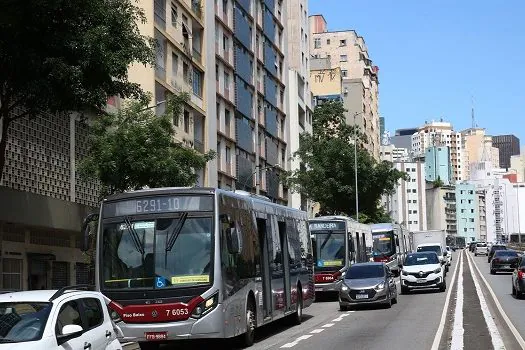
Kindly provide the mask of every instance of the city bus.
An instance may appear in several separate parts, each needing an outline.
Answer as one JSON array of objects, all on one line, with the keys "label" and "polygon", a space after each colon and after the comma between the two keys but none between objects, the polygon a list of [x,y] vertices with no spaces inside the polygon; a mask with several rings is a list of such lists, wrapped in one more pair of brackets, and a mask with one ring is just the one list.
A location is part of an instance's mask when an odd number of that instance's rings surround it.
[{"label": "city bus", "polygon": [[90,221],[97,221],[95,282],[97,289],[107,297],[112,317],[124,335],[123,341],[136,341],[144,349],[158,348],[160,343],[181,339],[237,337],[243,347],[253,345],[255,329],[286,316],[295,324],[301,323],[303,309],[311,305],[315,297],[313,277],[313,257],[306,212],[273,203],[266,197],[210,188],[164,188],[133,191],[111,196],[102,201],[99,213],[90,215],[84,222],[84,250],[89,249]]},{"label": "city bus", "polygon": [[338,291],[342,276],[350,265],[357,262],[364,262],[369,261],[372,245],[372,240],[370,226],[365,224],[360,223],[348,217],[342,216],[321,216],[309,220],[309,226],[312,239],[314,266],[315,291],[320,293],[327,292],[334,292]]},{"label": "city bus", "polygon": [[371,225],[373,244],[373,260],[377,262],[384,262],[390,269],[394,273],[398,275],[400,271],[398,266],[404,259],[406,253],[412,251],[410,239],[407,229],[398,224],[388,223],[379,223]]}]

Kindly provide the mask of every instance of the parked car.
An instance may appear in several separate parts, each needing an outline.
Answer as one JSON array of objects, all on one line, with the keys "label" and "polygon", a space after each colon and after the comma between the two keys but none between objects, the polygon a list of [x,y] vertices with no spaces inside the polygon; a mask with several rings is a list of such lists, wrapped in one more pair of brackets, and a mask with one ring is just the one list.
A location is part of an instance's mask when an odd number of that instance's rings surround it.
[{"label": "parked car", "polygon": [[475,256],[481,255],[485,255],[488,256],[489,250],[489,249],[486,243],[477,243],[475,249],[474,254],[475,252]]},{"label": "parked car", "polygon": [[2,327],[0,338],[0,348],[7,342],[10,350],[14,350],[31,348],[31,350],[66,349],[113,350],[121,350],[122,347],[118,339],[122,334],[109,315],[106,300],[102,294],[97,292],[76,290],[72,287],[67,287],[59,290],[41,290],[6,293],[0,295],[0,323]]},{"label": "parked car", "polygon": [[352,265],[347,271],[339,292],[339,304],[341,310],[347,310],[353,306],[359,304],[382,304],[389,308],[393,303],[397,303],[397,288],[393,274],[385,264],[381,262],[370,262],[366,263],[360,263]]},{"label": "parked car", "polygon": [[497,250],[494,254],[490,264],[490,273],[495,274],[501,271],[513,271],[516,267],[518,263],[519,259],[518,253],[516,251],[508,250]]},{"label": "parked car", "polygon": [[523,257],[519,257],[518,263],[517,263],[515,268],[514,268],[512,277],[511,281],[512,285],[512,293],[517,299],[521,299],[525,293],[525,260]]},{"label": "parked car", "polygon": [[436,252],[425,252],[408,253],[402,265],[400,263],[401,277],[401,294],[406,294],[412,290],[428,288],[437,288],[442,292],[446,290],[445,269],[446,260],[440,260]]},{"label": "parked car", "polygon": [[488,262],[490,263],[493,256],[496,251],[501,250],[505,250],[508,248],[504,245],[496,244],[493,244],[489,251],[488,258]]}]

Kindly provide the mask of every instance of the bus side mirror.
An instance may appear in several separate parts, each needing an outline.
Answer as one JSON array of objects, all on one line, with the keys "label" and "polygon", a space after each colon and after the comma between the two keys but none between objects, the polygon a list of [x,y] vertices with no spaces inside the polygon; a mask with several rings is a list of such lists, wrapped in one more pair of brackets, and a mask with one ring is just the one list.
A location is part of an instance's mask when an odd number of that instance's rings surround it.
[{"label": "bus side mirror", "polygon": [[85,252],[89,250],[89,238],[90,228],[89,224],[93,221],[98,219],[98,214],[94,213],[93,213],[91,214],[90,214],[84,219],[81,230],[83,237],[82,243],[80,248],[82,252]]}]

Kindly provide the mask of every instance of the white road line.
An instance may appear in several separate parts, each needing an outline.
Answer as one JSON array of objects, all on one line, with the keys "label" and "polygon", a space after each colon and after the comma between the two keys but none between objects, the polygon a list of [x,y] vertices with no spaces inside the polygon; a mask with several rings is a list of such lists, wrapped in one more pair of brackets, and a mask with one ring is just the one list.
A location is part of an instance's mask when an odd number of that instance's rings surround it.
[{"label": "white road line", "polygon": [[474,272],[470,259],[467,259],[469,267],[480,303],[481,309],[486,323],[491,336],[492,344],[495,350],[504,350],[505,346],[492,316],[489,310],[484,296],[483,295],[479,282]]},{"label": "white road line", "polygon": [[343,320],[342,316],[341,316],[337,318],[333,320],[331,321],[333,322],[338,322]]},{"label": "white road line", "polygon": [[319,329],[315,329],[309,332],[312,334],[316,334],[320,333],[326,329],[321,328]]},{"label": "white road line", "polygon": [[479,274],[480,277],[484,283],[492,297],[493,300],[498,310],[502,316],[506,323],[509,328],[515,337],[517,342],[518,342],[522,349],[525,349],[525,341],[511,321],[503,309],[496,296],[493,290],[486,279],[482,274],[473,258],[467,254],[468,258],[472,260],[474,266]]},{"label": "white road line", "polygon": [[463,252],[461,252],[457,260],[454,271],[451,281],[450,285],[448,286],[448,290],[441,318],[432,346],[431,350],[438,350],[446,321],[447,311],[448,313],[448,307],[450,300],[451,294],[455,280],[455,278],[458,268],[459,261]]},{"label": "white road line", "polygon": [[329,323],[322,326],[324,328],[328,328],[334,326],[334,323]]},{"label": "white road line", "polygon": [[310,334],[306,334],[308,335],[304,335],[299,337],[294,341],[283,345],[279,348],[289,348],[293,347],[298,344],[301,340],[305,340],[313,336]]},{"label": "white road line", "polygon": [[463,300],[464,296],[463,291],[463,254],[459,261],[460,266],[459,267],[458,283],[457,287],[456,302],[454,317],[451,346],[451,350],[462,350],[464,346],[464,339],[463,316]]}]

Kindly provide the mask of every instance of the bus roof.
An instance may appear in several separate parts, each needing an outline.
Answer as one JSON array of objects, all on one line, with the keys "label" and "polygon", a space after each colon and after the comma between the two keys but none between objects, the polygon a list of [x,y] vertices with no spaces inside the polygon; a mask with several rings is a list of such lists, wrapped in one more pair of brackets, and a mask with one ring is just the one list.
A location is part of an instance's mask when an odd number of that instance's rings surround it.
[{"label": "bus roof", "polygon": [[378,223],[376,224],[372,224],[371,227],[372,232],[379,232],[392,231],[394,228],[394,224],[390,223]]},{"label": "bus roof", "polygon": [[357,222],[356,220],[350,217],[339,215],[340,216],[336,215],[332,216],[321,216],[309,219],[309,221],[318,221],[337,220],[341,220],[348,221]]}]

